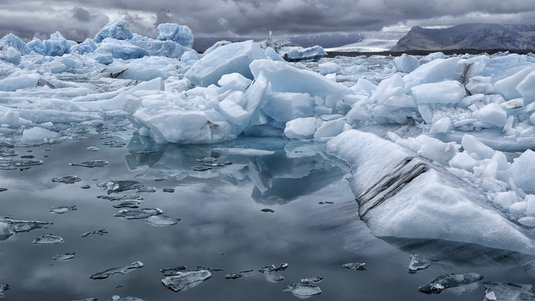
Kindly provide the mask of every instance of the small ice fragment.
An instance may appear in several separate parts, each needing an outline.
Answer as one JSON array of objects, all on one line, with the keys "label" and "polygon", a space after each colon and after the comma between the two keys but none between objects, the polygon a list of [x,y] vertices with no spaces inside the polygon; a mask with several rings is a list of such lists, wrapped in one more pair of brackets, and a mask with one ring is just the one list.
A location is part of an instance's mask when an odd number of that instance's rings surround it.
[{"label": "small ice fragment", "polygon": [[44,244],[54,244],[63,243],[64,241],[64,239],[62,237],[49,234],[45,235],[43,235],[35,239],[34,239],[32,243],[37,245]]},{"label": "small ice fragment", "polygon": [[93,160],[91,161],[85,161],[78,163],[69,163],[70,166],[81,167],[93,168],[102,167],[109,165],[109,162],[104,160]]},{"label": "small ice fragment", "polygon": [[124,208],[130,208],[134,209],[139,208],[140,202],[138,201],[132,200],[134,201],[124,201],[117,204],[113,205],[114,208],[119,208],[117,209]]},{"label": "small ice fragment", "polygon": [[126,143],[124,141],[116,140],[110,140],[112,141],[107,141],[102,144],[109,147],[117,148],[120,148],[126,146]]},{"label": "small ice fragment", "polygon": [[97,235],[101,236],[108,233],[109,232],[105,229],[101,229],[99,230],[95,230],[83,233],[81,236],[83,238],[84,238],[90,235]]},{"label": "small ice fragment", "polygon": [[162,282],[165,287],[176,292],[183,291],[187,290],[196,286],[200,284],[211,277],[211,272],[207,270],[201,270],[197,271],[193,271],[179,272],[175,275],[166,277],[162,279]]},{"label": "small ice fragment", "polygon": [[133,297],[121,297],[117,295],[113,295],[111,300],[114,301],[146,301],[144,300],[139,298]]},{"label": "small ice fragment", "polygon": [[168,216],[166,215],[154,215],[145,219],[145,222],[155,227],[166,227],[177,224],[180,219],[176,219]]},{"label": "small ice fragment", "polygon": [[5,296],[5,292],[10,288],[8,284],[0,284],[0,298],[4,298]]},{"label": "small ice fragment", "polygon": [[4,192],[8,190],[7,188],[0,187],[0,192]]},{"label": "small ice fragment", "polygon": [[171,188],[165,188],[164,187],[163,192],[170,193],[174,193],[175,191],[175,189]]},{"label": "small ice fragment", "polygon": [[321,201],[317,204],[323,205],[327,205],[325,204],[331,205],[335,203],[331,201]]},{"label": "small ice fragment", "polygon": [[211,170],[212,168],[213,167],[203,166],[195,166],[191,169],[194,171],[198,171],[201,172]]},{"label": "small ice fragment", "polygon": [[132,219],[144,219],[153,216],[163,214],[162,210],[158,208],[143,208],[139,209],[123,209],[118,211],[118,213],[114,214],[114,217],[122,217],[129,220]]},{"label": "small ice fragment", "polygon": [[484,282],[485,290],[485,297],[484,301],[498,301],[502,300],[506,301],[522,301],[535,300],[535,292],[532,285],[528,284],[505,283],[493,282]]},{"label": "small ice fragment", "polygon": [[54,255],[52,258],[54,261],[65,262],[72,260],[75,256],[75,252],[66,252],[66,253]]},{"label": "small ice fragment", "polygon": [[431,260],[426,258],[419,254],[411,254],[410,257],[410,262],[408,267],[409,271],[409,273],[415,273],[419,270],[427,269],[430,265],[431,266],[432,262]]},{"label": "small ice fragment", "polygon": [[100,150],[101,149],[95,146],[90,146],[89,148],[88,146],[86,150],[89,151],[93,151],[95,152]]},{"label": "small ice fragment", "polygon": [[177,267],[160,269],[160,272],[165,276],[171,276],[176,275],[179,273],[187,270],[186,266],[179,266]]},{"label": "small ice fragment", "polygon": [[347,263],[340,266],[343,268],[352,270],[363,271],[368,269],[365,267],[366,263]]},{"label": "small ice fragment", "polygon": [[139,195],[134,195],[134,194],[132,195],[113,196],[103,195],[98,195],[97,198],[112,201],[134,200],[143,200],[143,198]]},{"label": "small ice fragment", "polygon": [[65,176],[63,177],[58,178],[54,178],[53,177],[52,182],[68,184],[73,184],[77,182],[79,182],[82,180],[77,176]]},{"label": "small ice fragment", "polygon": [[72,206],[62,206],[54,207],[50,209],[50,213],[61,214],[67,213],[68,212],[77,210],[76,204]]},{"label": "small ice fragment", "polygon": [[295,296],[301,299],[305,299],[321,294],[321,289],[317,286],[313,284],[318,283],[324,278],[320,277],[313,277],[311,278],[303,278],[300,282],[292,284],[286,287],[282,292],[291,292]]},{"label": "small ice fragment", "polygon": [[482,275],[475,273],[453,274],[445,274],[437,277],[427,284],[423,285],[418,288],[419,292],[430,294],[439,294],[444,290],[450,288],[466,285],[474,283],[483,279]]},{"label": "small ice fragment", "polygon": [[85,299],[73,300],[74,301],[98,301],[98,298],[83,298]]},{"label": "small ice fragment", "polygon": [[239,273],[229,273],[225,275],[225,279],[232,279],[232,280],[241,278],[242,276],[243,278],[243,274]]},{"label": "small ice fragment", "polygon": [[274,213],[275,211],[271,209],[267,208],[263,209],[261,209],[262,212],[269,213]]},{"label": "small ice fragment", "polygon": [[156,188],[154,187],[146,187],[144,186],[139,188],[138,187],[137,192],[141,193],[142,192],[151,193],[156,192]]},{"label": "small ice fragment", "polygon": [[86,190],[91,188],[91,186],[87,184],[82,186],[79,188]]},{"label": "small ice fragment", "polygon": [[126,266],[114,268],[111,268],[101,272],[96,273],[91,275],[90,278],[95,280],[98,279],[105,279],[113,275],[118,274],[123,274],[123,275],[136,269],[139,269],[143,267],[143,263],[140,261],[136,261]]},{"label": "small ice fragment", "polygon": [[284,280],[284,276],[281,275],[276,272],[281,271],[283,271],[287,269],[288,265],[287,263],[282,263],[279,267],[275,267],[274,265],[269,266],[265,266],[261,268],[258,270],[264,277],[268,282],[273,283],[279,282]]},{"label": "small ice fragment", "polygon": [[130,180],[120,180],[118,181],[110,181],[101,183],[97,185],[99,187],[107,191],[108,194],[122,192],[130,190],[136,190],[140,189],[144,187],[144,185],[136,181]]}]

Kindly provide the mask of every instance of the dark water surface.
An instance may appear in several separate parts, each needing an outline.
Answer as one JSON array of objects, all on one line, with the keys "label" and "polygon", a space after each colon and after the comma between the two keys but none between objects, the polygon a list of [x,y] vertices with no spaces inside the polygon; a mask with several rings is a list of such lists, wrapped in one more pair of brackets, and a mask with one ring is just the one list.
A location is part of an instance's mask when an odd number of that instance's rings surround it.
[{"label": "dark water surface", "polygon": [[[321,146],[270,139],[241,139],[225,145],[207,146],[157,146],[135,136],[126,147],[112,147],[103,144],[118,138],[97,138],[36,147],[15,147],[18,156],[31,155],[45,163],[27,170],[0,170],[0,186],[9,189],[0,193],[0,216],[54,222],[46,229],[40,229],[27,233],[18,233],[0,243],[0,282],[11,285],[4,300],[71,300],[93,297],[109,301],[112,295],[132,296],[152,301],[163,300],[299,300],[290,293],[281,291],[288,285],[306,277],[321,276],[322,294],[309,300],[483,300],[484,292],[482,285],[464,293],[460,290],[446,291],[439,295],[425,295],[418,292],[418,287],[441,274],[455,272],[477,272],[483,274],[486,280],[523,283],[533,282],[533,272],[525,265],[531,258],[522,255],[457,244],[423,241],[380,240],[370,235],[365,225],[358,218],[356,203],[344,177],[346,171],[337,163],[321,154]],[[141,207],[160,208],[168,216],[182,219],[175,225],[163,228],[154,227],[141,220],[127,220],[112,216],[119,210],[111,207],[117,203],[96,197],[107,193],[96,185],[109,180],[134,180],[157,189],[155,193],[142,192]],[[170,291],[161,284],[162,275],[158,270],[181,265],[191,268],[202,266],[225,271],[212,273],[212,277],[198,286],[178,293]],[[288,262],[289,268],[281,273],[286,279],[277,283],[269,283],[258,273],[234,280],[226,280],[224,274]],[[408,275],[409,254],[414,251],[438,257],[439,261],[426,270]],[[135,261],[143,261],[144,267],[124,275],[115,275],[103,280],[91,280],[89,275],[111,268],[129,264]],[[44,234],[59,235],[65,239],[64,243],[52,245],[33,245],[31,241]],[[209,156],[217,157],[218,162],[232,164],[203,171],[194,171],[202,164],[196,160]],[[246,147],[274,151],[271,155],[233,155],[230,149]],[[97,168],[73,167],[68,164],[97,159],[109,161],[109,166]],[[349,262],[367,262],[368,271],[353,271],[342,269],[340,265]],[[76,174],[82,181],[72,184],[54,183],[51,179]],[[62,214],[50,214],[50,207],[76,205],[78,210]],[[52,261],[53,255],[76,251],[76,258],[67,262]],[[81,237],[82,233],[106,228],[107,234]],[[100,147],[100,151],[87,151],[88,146]],[[174,193],[163,192],[163,188],[174,188]],[[112,195],[134,194],[134,190]],[[84,185],[91,185],[90,189],[80,189]],[[275,212],[262,212],[268,208]],[[327,201],[335,204],[319,204]]]}]

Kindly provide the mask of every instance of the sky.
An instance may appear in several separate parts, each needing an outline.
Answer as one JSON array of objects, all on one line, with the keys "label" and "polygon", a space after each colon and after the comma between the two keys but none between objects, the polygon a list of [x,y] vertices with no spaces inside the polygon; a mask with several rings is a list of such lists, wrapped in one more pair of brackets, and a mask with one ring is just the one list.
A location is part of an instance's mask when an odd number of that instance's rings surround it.
[{"label": "sky", "polygon": [[92,38],[101,27],[111,21],[123,18],[129,21],[131,31],[153,37],[156,24],[170,22],[188,25],[196,36],[229,37],[252,36],[265,36],[269,30],[279,36],[326,32],[348,32],[379,31],[386,27],[399,27],[449,25],[471,22],[526,24],[535,23],[535,1],[531,0],[339,0],[78,0],[74,1],[56,0],[0,0],[0,37],[11,32],[25,39],[34,37],[47,38],[51,32],[60,31],[66,38],[82,41],[86,38]]}]

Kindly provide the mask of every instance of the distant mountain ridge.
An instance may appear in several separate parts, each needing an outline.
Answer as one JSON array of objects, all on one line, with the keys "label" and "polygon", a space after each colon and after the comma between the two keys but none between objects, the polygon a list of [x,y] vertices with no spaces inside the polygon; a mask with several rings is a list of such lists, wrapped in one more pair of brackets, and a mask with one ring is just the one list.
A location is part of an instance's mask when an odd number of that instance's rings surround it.
[{"label": "distant mountain ridge", "polygon": [[483,50],[491,50],[495,49],[508,50],[535,50],[535,25],[492,24],[478,23],[462,24],[447,28],[425,28],[418,26],[413,27],[391,50],[396,51],[424,50],[474,49]]}]

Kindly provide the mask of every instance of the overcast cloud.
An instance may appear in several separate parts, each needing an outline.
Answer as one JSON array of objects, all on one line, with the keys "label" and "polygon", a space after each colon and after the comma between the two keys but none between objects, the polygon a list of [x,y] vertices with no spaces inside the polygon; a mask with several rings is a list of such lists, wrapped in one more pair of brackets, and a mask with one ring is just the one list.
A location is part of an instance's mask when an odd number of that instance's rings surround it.
[{"label": "overcast cloud", "polygon": [[57,0],[2,0],[0,4],[0,36],[12,32],[26,39],[36,36],[42,38],[57,30],[68,38],[80,41],[88,37],[93,37],[100,28],[111,20],[122,18],[128,19],[133,31],[145,35],[154,35],[154,25],[165,22],[174,22],[187,25],[191,28],[196,36],[219,36],[224,37],[265,35],[269,29],[278,35],[285,35],[320,32],[354,32],[380,30],[385,26],[400,25],[451,25],[470,22],[521,23],[534,23],[535,11],[535,1],[519,0],[326,0],[177,0],[80,0],[73,1]]}]

